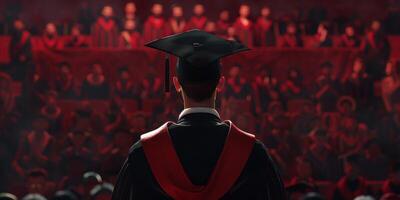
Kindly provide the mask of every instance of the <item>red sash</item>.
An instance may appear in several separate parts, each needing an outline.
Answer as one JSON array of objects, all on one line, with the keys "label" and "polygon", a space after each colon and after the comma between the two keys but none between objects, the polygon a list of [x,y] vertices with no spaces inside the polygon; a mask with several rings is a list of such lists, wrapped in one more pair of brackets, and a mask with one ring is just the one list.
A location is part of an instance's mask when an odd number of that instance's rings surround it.
[{"label": "red sash", "polygon": [[255,143],[255,136],[242,131],[235,126],[232,122],[228,121],[230,128],[223,150],[208,182],[206,186],[198,186],[194,185],[187,176],[180,162],[176,152],[173,146],[172,141],[168,132],[168,125],[172,123],[170,121],[157,129],[141,136],[141,142],[147,159],[154,176],[163,190],[171,197],[176,200],[217,200],[227,193],[234,184],[240,175],[247,161]]}]

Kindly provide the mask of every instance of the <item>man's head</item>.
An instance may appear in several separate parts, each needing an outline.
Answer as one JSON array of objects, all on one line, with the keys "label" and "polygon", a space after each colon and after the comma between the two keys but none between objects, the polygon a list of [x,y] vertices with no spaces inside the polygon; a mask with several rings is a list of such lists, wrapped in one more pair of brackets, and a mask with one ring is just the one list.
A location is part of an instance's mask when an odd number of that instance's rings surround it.
[{"label": "man's head", "polygon": [[204,15],[205,9],[203,4],[198,4],[200,3],[196,4],[193,8],[193,12],[195,16],[200,16]]},{"label": "man's head", "polygon": [[286,32],[291,35],[295,35],[297,31],[297,29],[296,24],[291,22],[290,24],[289,22],[286,28]]},{"label": "man's head", "polygon": [[109,18],[113,16],[113,8],[111,6],[107,5],[103,7],[102,11],[102,15],[107,18]]},{"label": "man's head", "polygon": [[163,5],[160,3],[157,3],[153,4],[151,11],[154,16],[158,16],[157,17],[162,15],[163,13]]},{"label": "man's head", "polygon": [[71,35],[74,36],[80,36],[81,34],[81,26],[79,25],[74,25],[71,30]]}]

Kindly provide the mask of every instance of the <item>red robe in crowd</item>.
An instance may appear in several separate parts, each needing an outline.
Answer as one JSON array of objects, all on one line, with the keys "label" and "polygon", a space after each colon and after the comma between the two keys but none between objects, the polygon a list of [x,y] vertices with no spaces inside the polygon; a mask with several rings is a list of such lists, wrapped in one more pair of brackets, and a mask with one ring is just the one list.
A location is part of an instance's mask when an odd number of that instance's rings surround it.
[{"label": "red robe in crowd", "polygon": [[181,18],[170,18],[168,22],[167,31],[168,35],[173,34],[181,33],[185,31],[187,23],[186,23],[185,19]]},{"label": "red robe in crowd", "polygon": [[273,21],[269,19],[266,19],[262,17],[259,17],[256,23],[255,28],[255,36],[257,43],[256,45],[259,46],[275,46],[275,36],[273,26]]},{"label": "red robe in crowd", "polygon": [[129,49],[138,48],[142,47],[143,45],[142,37],[140,33],[136,31],[125,31],[121,33],[119,40],[119,47],[121,48],[125,48]]},{"label": "red robe in crowd", "polygon": [[251,48],[254,46],[253,43],[253,24],[249,19],[247,24],[245,21],[239,18],[238,18],[234,24],[233,26],[234,26],[236,33],[237,37],[239,38],[240,42],[244,44],[248,47]]},{"label": "red robe in crowd", "polygon": [[204,30],[207,22],[208,21],[207,17],[203,16],[195,16],[191,17],[189,21],[186,29],[188,30],[193,29],[195,29]]},{"label": "red robe in crowd", "polygon": [[166,23],[164,19],[160,17],[152,16],[150,16],[147,20],[144,25],[143,35],[144,41],[145,43],[162,37],[167,35]]},{"label": "red robe in crowd", "polygon": [[291,34],[285,34],[282,38],[281,45],[279,46],[292,48],[297,47],[302,47],[303,45],[303,43],[300,36]]},{"label": "red robe in crowd", "polygon": [[340,46],[343,47],[355,48],[360,46],[360,40],[355,37],[356,36],[350,37],[346,35],[344,33],[340,38]]},{"label": "red robe in crowd", "polygon": [[118,30],[118,26],[115,20],[113,19],[107,19],[103,17],[99,17],[96,22],[92,27],[92,31],[93,45],[95,47],[117,47],[118,45],[118,41],[119,35]]},{"label": "red robe in crowd", "polygon": [[58,35],[50,36],[49,36],[45,34],[40,39],[39,46],[38,44],[39,49],[51,49],[49,50],[62,49],[64,46],[63,41],[61,39]]},{"label": "red robe in crowd", "polygon": [[216,30],[217,35],[221,36],[222,37],[226,37],[227,35],[227,30],[231,25],[232,24],[227,21],[219,20],[218,20],[216,25],[217,31]]}]

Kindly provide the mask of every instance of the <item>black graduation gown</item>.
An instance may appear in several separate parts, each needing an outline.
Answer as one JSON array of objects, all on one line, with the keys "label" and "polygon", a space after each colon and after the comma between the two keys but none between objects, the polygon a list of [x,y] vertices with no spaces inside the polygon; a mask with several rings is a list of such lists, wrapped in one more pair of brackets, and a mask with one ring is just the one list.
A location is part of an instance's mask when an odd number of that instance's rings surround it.
[{"label": "black graduation gown", "polygon": [[[170,125],[168,129],[172,139],[172,141],[184,170],[194,185],[206,185],[207,182],[217,162],[224,145],[225,139],[229,130],[229,126],[221,121],[219,118],[211,114],[201,113],[194,113],[183,116],[176,124]],[[253,148],[252,152],[246,165],[239,178],[231,189],[222,199],[227,200],[237,199],[284,200],[286,196],[281,178],[275,165],[261,142],[257,141]],[[120,172],[113,194],[113,200],[120,200],[135,199],[133,200],[150,199],[154,200],[161,199],[171,199],[160,187],[152,173],[146,158],[140,141],[132,146],[128,158],[125,162]]]}]

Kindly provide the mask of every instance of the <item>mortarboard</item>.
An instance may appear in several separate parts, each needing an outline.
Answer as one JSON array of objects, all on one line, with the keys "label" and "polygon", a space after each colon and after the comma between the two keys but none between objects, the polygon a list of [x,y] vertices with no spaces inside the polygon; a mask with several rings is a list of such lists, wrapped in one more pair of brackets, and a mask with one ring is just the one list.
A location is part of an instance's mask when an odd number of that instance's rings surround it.
[{"label": "mortarboard", "polygon": [[[249,50],[246,46],[238,42],[227,40],[206,32],[195,29],[185,32],[165,37],[151,42],[145,45],[145,46],[156,49],[175,56],[178,57],[178,60],[176,69],[178,78],[181,84],[188,83],[196,83],[219,80],[220,74],[220,58],[244,51]],[[169,58],[167,54],[165,68],[166,75],[165,86],[166,92],[169,92]]]}]

